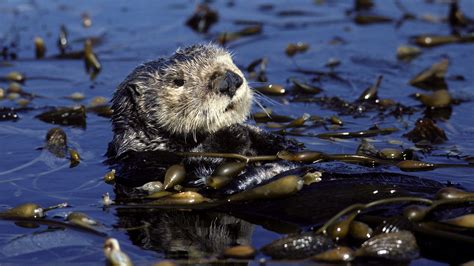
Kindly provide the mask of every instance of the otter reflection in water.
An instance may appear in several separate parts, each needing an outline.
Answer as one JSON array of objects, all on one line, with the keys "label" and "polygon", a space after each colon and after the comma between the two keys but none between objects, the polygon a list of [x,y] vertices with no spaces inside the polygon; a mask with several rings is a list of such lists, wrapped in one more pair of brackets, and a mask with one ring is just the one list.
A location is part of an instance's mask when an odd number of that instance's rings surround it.
[{"label": "otter reflection in water", "polygon": [[134,228],[127,232],[133,243],[145,249],[152,250],[162,253],[166,258],[185,259],[196,259],[206,257],[213,257],[219,255],[228,247],[243,244],[250,244],[253,228],[252,224],[245,221],[222,213],[208,212],[194,212],[174,210],[159,210],[133,209],[126,208],[116,210],[119,218],[119,226],[123,228]]}]

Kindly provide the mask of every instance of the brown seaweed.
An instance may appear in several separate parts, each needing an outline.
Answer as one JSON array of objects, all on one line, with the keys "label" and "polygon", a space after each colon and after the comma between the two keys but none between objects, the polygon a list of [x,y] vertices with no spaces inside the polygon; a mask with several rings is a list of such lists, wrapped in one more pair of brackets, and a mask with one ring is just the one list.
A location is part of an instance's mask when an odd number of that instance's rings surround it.
[{"label": "brown seaweed", "polygon": [[393,19],[385,16],[377,15],[359,15],[361,14],[354,16],[354,22],[357,24],[362,25],[366,25],[384,23],[389,23],[393,22]]},{"label": "brown seaweed", "polygon": [[449,64],[449,59],[442,59],[442,60],[434,64],[430,67],[424,70],[418,74],[410,80],[410,84],[417,87],[428,90],[447,90],[447,85],[445,81],[445,77]]},{"label": "brown seaweed", "polygon": [[336,248],[325,251],[316,255],[312,257],[313,260],[333,263],[342,262],[346,262],[354,260],[355,256],[353,250],[347,247],[341,246],[336,247]]},{"label": "brown seaweed", "polygon": [[369,10],[375,6],[373,5],[375,5],[373,0],[354,0],[354,10],[358,11],[363,10]]},{"label": "brown seaweed", "polygon": [[251,36],[261,34],[263,30],[262,29],[262,25],[252,25],[254,26],[249,26],[244,28],[239,31],[233,32],[226,32],[219,34],[219,35],[216,41],[220,44],[224,46],[228,42],[237,40],[243,37]]},{"label": "brown seaweed", "polygon": [[131,260],[128,255],[121,251],[119,243],[117,239],[113,238],[109,238],[105,240],[105,242],[103,248],[106,259],[107,265],[111,265],[118,266],[116,265],[125,266],[132,266],[133,264]]},{"label": "brown seaweed", "polygon": [[260,185],[232,195],[227,198],[227,202],[243,201],[259,199],[267,199],[283,197],[288,196],[297,192],[303,187],[304,181],[301,176],[291,175],[287,175],[289,176],[284,176],[277,179],[268,183]]},{"label": "brown seaweed", "polygon": [[398,231],[400,232],[395,232],[383,234],[380,234],[368,240],[362,244],[360,248],[356,252],[356,256],[364,256],[375,257],[398,261],[407,261],[415,259],[419,256],[419,249],[414,236],[411,232],[407,231]]},{"label": "brown seaweed", "polygon": [[250,79],[254,79],[260,82],[267,82],[268,80],[267,76],[266,75],[266,68],[268,61],[269,60],[265,57],[252,61],[247,67],[247,71],[249,72],[249,77]]},{"label": "brown seaweed", "polygon": [[464,190],[453,187],[447,187],[439,190],[436,194],[436,198],[439,199],[443,199],[447,200],[452,199],[452,200],[457,199],[474,198],[474,193],[465,191]]},{"label": "brown seaweed", "polygon": [[268,85],[256,87],[253,89],[263,94],[268,95],[274,95],[276,96],[285,94],[286,90],[285,89],[282,85],[276,84],[268,84]]},{"label": "brown seaweed", "polygon": [[417,99],[428,108],[442,108],[450,106],[453,102],[453,100],[448,90],[442,89],[440,90],[434,91],[434,92],[430,94],[417,93],[413,96]]},{"label": "brown seaweed", "polygon": [[188,26],[193,30],[199,33],[207,33],[212,25],[218,22],[219,18],[218,12],[212,9],[206,4],[198,4],[192,16],[186,21],[186,25]]},{"label": "brown seaweed", "polygon": [[46,53],[46,48],[44,42],[44,41],[41,37],[37,37],[34,39],[35,51],[35,55],[37,59],[39,59],[44,58],[44,57]]},{"label": "brown seaweed", "polygon": [[457,0],[453,0],[450,4],[450,10],[449,8],[448,18],[449,24],[453,27],[464,27],[468,26],[471,22],[469,18],[466,17],[461,9],[460,10],[459,4]]},{"label": "brown seaweed", "polygon": [[420,55],[422,52],[420,48],[414,46],[402,45],[398,47],[397,50],[396,54],[398,59],[408,61]]},{"label": "brown seaweed", "polygon": [[365,223],[358,221],[352,221],[349,228],[349,233],[351,237],[357,240],[364,240],[364,241],[371,238],[374,234],[374,233],[371,227]]},{"label": "brown seaweed", "polygon": [[247,165],[246,163],[238,162],[228,162],[230,163],[225,163],[220,165],[214,170],[213,175],[214,176],[223,176],[232,178],[238,175],[244,170]]},{"label": "brown seaweed", "polygon": [[14,108],[1,107],[0,110],[0,121],[15,121],[19,119],[19,115],[18,114],[15,110]]},{"label": "brown seaweed", "polygon": [[24,74],[20,72],[16,71],[11,71],[13,72],[10,72],[4,76],[0,77],[0,81],[6,81],[22,83],[26,80],[26,78]]},{"label": "brown seaweed", "polygon": [[445,223],[456,226],[466,228],[474,229],[474,214],[468,214],[464,215],[448,219],[441,221],[444,223]]},{"label": "brown seaweed", "polygon": [[113,111],[109,105],[105,104],[104,105],[90,106],[89,105],[86,109],[87,112],[91,112],[94,113],[99,116],[107,118],[111,118],[113,114]]},{"label": "brown seaweed", "polygon": [[7,211],[0,212],[0,218],[32,218],[36,219],[39,218],[43,218],[48,211],[60,208],[65,208],[69,206],[67,203],[62,203],[48,207],[44,208],[35,203],[24,203],[12,208],[5,210]]},{"label": "brown seaweed", "polygon": [[104,182],[108,184],[113,184],[115,183],[116,175],[115,177],[116,171],[117,170],[113,169],[112,170],[106,173],[103,178]]},{"label": "brown seaweed", "polygon": [[164,189],[167,190],[173,188],[174,186],[179,184],[183,182],[186,176],[186,171],[183,165],[171,165],[167,170],[164,179],[163,186],[164,184]]},{"label": "brown seaweed", "polygon": [[377,79],[374,85],[373,85],[369,87],[361,94],[357,100],[357,101],[362,102],[372,102],[377,103],[379,99],[378,96],[378,90],[380,86],[383,79],[383,77],[381,74]]},{"label": "brown seaweed", "polygon": [[90,217],[86,214],[81,212],[73,212],[69,214],[68,213],[66,220],[70,223],[83,227],[95,230],[94,227],[100,225],[100,223]]},{"label": "brown seaweed", "polygon": [[92,43],[90,39],[87,39],[84,44],[84,59],[86,71],[90,76],[90,80],[94,80],[96,76],[101,72],[102,66],[97,56],[94,52],[92,47]]},{"label": "brown seaweed", "polygon": [[291,78],[290,80],[293,84],[293,88],[299,92],[305,93],[308,94],[317,94],[323,91],[323,89],[319,87],[313,86],[302,82],[294,78]]},{"label": "brown seaweed", "polygon": [[235,246],[228,248],[223,252],[223,256],[226,258],[245,259],[252,259],[254,258],[256,254],[256,250],[252,247],[248,245],[238,245],[240,246]]},{"label": "brown seaweed", "polygon": [[65,55],[68,48],[69,47],[68,32],[65,26],[63,25],[61,25],[59,34],[57,42],[57,46],[60,51],[61,56],[62,55]]},{"label": "brown seaweed", "polygon": [[63,129],[62,129],[58,127],[54,127],[56,128],[52,128],[47,132],[46,137],[46,149],[59,158],[64,158],[66,157],[67,147],[67,136]]},{"label": "brown seaweed", "polygon": [[74,107],[62,107],[56,108],[50,111],[45,112],[38,115],[35,117],[44,122],[61,125],[75,126],[85,128],[86,126],[86,114],[84,106],[76,106]]},{"label": "brown seaweed", "polygon": [[324,235],[318,234],[311,232],[301,234],[297,235],[291,235],[287,237],[280,239],[276,240],[265,246],[261,250],[264,254],[269,256],[275,259],[302,259],[310,257],[333,248],[335,247],[335,245],[331,238]]},{"label": "brown seaweed", "polygon": [[288,44],[285,50],[286,55],[290,57],[294,56],[295,54],[300,53],[306,52],[309,48],[309,44],[300,42],[296,43],[292,43]]},{"label": "brown seaweed", "polygon": [[409,132],[403,135],[405,137],[415,143],[418,143],[422,141],[426,141],[432,144],[438,144],[442,143],[448,139],[443,129],[439,128],[434,122],[434,121],[428,118],[423,118],[418,120],[417,120],[415,124],[415,128]]},{"label": "brown seaweed", "polygon": [[81,160],[81,158],[79,154],[76,150],[72,149],[69,149],[69,150],[70,168],[74,168],[74,167],[78,166]]},{"label": "brown seaweed", "polygon": [[265,109],[265,111],[263,112],[259,112],[252,114],[253,119],[258,123],[265,123],[270,122],[285,123],[293,120],[295,119],[289,116],[281,115],[277,114],[270,109]]},{"label": "brown seaweed", "polygon": [[184,205],[182,206],[198,204],[210,201],[209,199],[200,194],[196,192],[190,191],[184,191],[186,192],[181,192],[158,198],[149,204],[156,205]]},{"label": "brown seaweed", "polygon": [[389,127],[385,128],[377,128],[359,131],[349,132],[335,132],[321,133],[316,135],[316,137],[323,139],[338,138],[344,139],[351,138],[363,138],[375,136],[380,135],[387,135],[392,133],[398,131],[398,129],[393,127]]}]

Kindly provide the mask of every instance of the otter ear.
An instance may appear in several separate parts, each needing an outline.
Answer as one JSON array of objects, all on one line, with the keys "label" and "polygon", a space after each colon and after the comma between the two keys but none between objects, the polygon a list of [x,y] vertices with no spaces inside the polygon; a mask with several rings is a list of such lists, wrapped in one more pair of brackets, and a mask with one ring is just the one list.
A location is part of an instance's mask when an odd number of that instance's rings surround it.
[{"label": "otter ear", "polygon": [[123,117],[125,116],[129,116],[132,114],[136,115],[136,111],[137,105],[141,96],[141,94],[136,84],[130,83],[125,83],[120,85],[116,91],[112,100],[112,108],[114,111],[114,122],[120,122],[124,121],[129,120],[129,117]]},{"label": "otter ear", "polygon": [[136,109],[137,106],[140,98],[141,97],[141,93],[137,84],[131,83],[129,83],[124,86],[123,94],[124,92],[125,96],[129,101],[130,106],[132,109]]},{"label": "otter ear", "polygon": [[137,121],[141,120],[139,115],[141,108],[141,104],[140,104],[142,97],[142,92],[140,89],[139,85],[131,83],[127,85],[126,89],[127,97],[129,98],[130,102],[130,111],[137,115]]}]

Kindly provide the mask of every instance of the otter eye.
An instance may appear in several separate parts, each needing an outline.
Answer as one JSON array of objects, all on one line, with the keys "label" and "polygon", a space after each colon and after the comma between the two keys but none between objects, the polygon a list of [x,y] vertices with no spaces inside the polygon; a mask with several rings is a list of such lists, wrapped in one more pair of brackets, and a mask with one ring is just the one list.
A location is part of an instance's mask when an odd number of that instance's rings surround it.
[{"label": "otter eye", "polygon": [[184,85],[185,81],[184,79],[174,79],[173,82],[176,86],[180,87]]}]

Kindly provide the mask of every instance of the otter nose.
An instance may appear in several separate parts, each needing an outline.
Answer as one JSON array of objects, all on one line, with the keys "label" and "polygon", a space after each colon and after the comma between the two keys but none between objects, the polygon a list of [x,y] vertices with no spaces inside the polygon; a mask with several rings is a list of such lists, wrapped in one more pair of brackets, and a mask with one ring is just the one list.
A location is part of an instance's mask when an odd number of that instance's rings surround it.
[{"label": "otter nose", "polygon": [[229,97],[233,97],[238,88],[243,84],[243,79],[236,73],[232,71],[226,71],[217,85],[217,89],[220,93],[228,95]]}]

